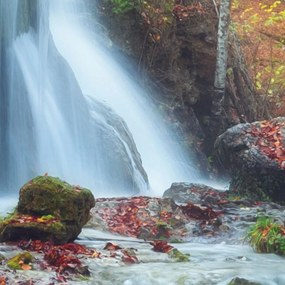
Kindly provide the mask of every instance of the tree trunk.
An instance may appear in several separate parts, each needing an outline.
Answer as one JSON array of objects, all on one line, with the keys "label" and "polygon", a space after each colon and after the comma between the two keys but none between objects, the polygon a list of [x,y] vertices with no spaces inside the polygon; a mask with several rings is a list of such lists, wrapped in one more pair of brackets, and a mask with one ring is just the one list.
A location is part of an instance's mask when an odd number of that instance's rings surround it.
[{"label": "tree trunk", "polygon": [[217,46],[217,51],[216,66],[214,84],[214,92],[212,100],[212,108],[211,110],[214,117],[219,117],[222,112],[225,93],[226,78],[227,68],[228,44],[228,32],[230,20],[230,14],[231,0],[221,0],[219,19],[218,33]]}]

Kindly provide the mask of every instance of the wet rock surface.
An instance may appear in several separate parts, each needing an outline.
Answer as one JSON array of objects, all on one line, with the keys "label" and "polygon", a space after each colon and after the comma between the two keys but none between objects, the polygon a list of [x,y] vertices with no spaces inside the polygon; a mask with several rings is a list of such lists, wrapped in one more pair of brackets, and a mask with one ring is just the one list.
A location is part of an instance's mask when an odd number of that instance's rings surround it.
[{"label": "wet rock surface", "polygon": [[[97,198],[95,207],[91,211],[92,218],[86,226],[76,243],[70,243],[58,246],[52,244],[48,242],[34,241],[22,241],[16,244],[0,245],[0,252],[2,256],[0,267],[0,281],[4,280],[8,284],[78,284],[135,284],[176,284],[180,280],[187,280],[190,285],[227,284],[270,284],[279,285],[283,283],[259,282],[261,277],[256,278],[236,277],[237,270],[244,270],[251,266],[256,269],[262,261],[263,267],[269,255],[259,257],[252,255],[245,243],[245,234],[250,226],[256,221],[258,216],[268,216],[282,224],[285,219],[285,207],[271,202],[261,202],[230,196],[227,191],[222,192],[203,185],[181,183],[173,185],[187,191],[187,195],[183,192],[184,203],[175,202],[172,198],[169,191],[165,191],[169,198],[138,197],[122,198]],[[15,272],[7,267],[7,260],[24,251],[30,252],[34,258],[29,264],[20,265],[31,270],[19,270]],[[280,259],[270,257],[270,266],[278,266]],[[168,274],[161,274],[161,263]],[[99,235],[94,235],[94,229],[99,230]],[[282,281],[282,274],[278,273]],[[189,271],[189,276],[184,274]]]},{"label": "wet rock surface", "polygon": [[230,186],[230,190],[233,194],[251,198],[257,200],[267,200],[281,203],[285,201],[285,143],[285,118],[280,117],[267,121],[261,121],[250,124],[240,124],[229,129],[216,140],[216,147],[218,155],[225,168],[229,170],[232,178]]},{"label": "wet rock surface", "polygon": [[169,198],[173,199],[177,203],[185,203],[190,202],[196,204],[205,204],[209,203],[211,204],[216,203],[220,200],[224,199],[227,195],[226,193],[213,188],[206,185],[193,183],[173,183],[170,188],[166,190],[163,194],[163,198]]},{"label": "wet rock surface", "polygon": [[258,216],[268,216],[280,222],[285,221],[284,207],[272,202],[261,202],[248,199],[242,199],[238,196],[232,196],[230,192],[216,190],[207,186],[182,183],[184,184],[172,184],[176,187],[180,187],[182,194],[183,204],[180,198],[175,192],[171,194],[168,188],[164,195],[170,198],[133,197],[131,198],[103,198],[96,200],[96,205],[91,211],[92,217],[86,226],[126,236],[141,238],[146,240],[163,239],[170,241],[195,241],[206,238],[209,243],[221,242],[225,240],[230,243],[242,243],[245,233],[249,226],[255,222]]},{"label": "wet rock surface", "polygon": [[261,283],[253,282],[247,280],[243,278],[241,278],[237,277],[233,279],[228,285],[262,285]]}]

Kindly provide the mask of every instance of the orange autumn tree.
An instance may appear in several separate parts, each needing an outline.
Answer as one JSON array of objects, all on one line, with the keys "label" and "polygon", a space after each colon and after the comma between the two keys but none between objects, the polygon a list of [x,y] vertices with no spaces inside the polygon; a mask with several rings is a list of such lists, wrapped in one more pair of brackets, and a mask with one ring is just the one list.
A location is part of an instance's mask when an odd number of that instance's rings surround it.
[{"label": "orange autumn tree", "polygon": [[264,101],[270,103],[272,115],[277,116],[284,115],[285,111],[285,21],[285,1],[263,0],[247,1],[249,0],[232,0],[232,17],[233,23],[232,27],[239,35],[241,41],[241,45],[248,65],[257,90]]}]

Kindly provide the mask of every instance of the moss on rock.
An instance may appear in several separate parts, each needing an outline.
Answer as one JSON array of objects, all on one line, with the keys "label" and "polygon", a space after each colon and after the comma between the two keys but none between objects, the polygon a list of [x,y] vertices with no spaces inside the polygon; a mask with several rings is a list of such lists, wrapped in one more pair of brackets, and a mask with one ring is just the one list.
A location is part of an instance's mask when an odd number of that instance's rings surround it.
[{"label": "moss on rock", "polygon": [[57,244],[73,241],[79,234],[82,228],[88,221],[90,209],[95,206],[95,200],[90,190],[77,186],[73,186],[57,178],[46,176],[39,176],[24,185],[20,190],[20,195],[17,210],[10,216],[3,220],[0,224],[0,241],[6,241],[24,239],[37,239],[45,241],[49,240]]},{"label": "moss on rock", "polygon": [[33,256],[28,252],[22,252],[24,253],[20,253],[15,256],[11,258],[7,261],[7,266],[12,269],[15,270],[19,270],[23,269],[23,265],[27,265],[32,262],[33,258]]},{"label": "moss on rock", "polygon": [[20,213],[40,216],[45,215],[52,215],[58,218],[63,222],[77,221],[78,225],[83,225],[89,220],[89,210],[95,206],[95,200],[90,190],[77,186],[73,186],[64,181],[63,181],[58,178],[47,176],[38,176],[23,186],[20,190],[20,197],[18,205],[18,210]]}]

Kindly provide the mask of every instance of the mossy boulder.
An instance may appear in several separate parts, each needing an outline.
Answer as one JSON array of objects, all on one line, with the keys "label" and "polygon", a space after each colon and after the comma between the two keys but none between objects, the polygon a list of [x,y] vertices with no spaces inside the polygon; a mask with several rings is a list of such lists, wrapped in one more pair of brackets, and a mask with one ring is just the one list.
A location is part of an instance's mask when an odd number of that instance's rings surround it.
[{"label": "mossy boulder", "polygon": [[82,228],[88,221],[90,209],[95,206],[95,200],[90,190],[77,186],[73,186],[57,178],[46,176],[39,176],[25,184],[20,190],[20,195],[17,209],[14,214],[2,222],[0,228],[0,240],[4,241],[24,239],[32,239],[49,240],[57,244],[73,241],[79,234]]},{"label": "mossy boulder", "polygon": [[73,186],[64,181],[63,181],[58,178],[47,176],[39,176],[24,185],[20,190],[20,194],[18,206],[18,213],[34,215],[40,216],[45,215],[52,215],[59,218],[63,222],[68,222],[66,223],[74,222],[82,226],[89,220],[89,212],[91,208],[95,206],[94,198],[90,190],[77,186]]}]

